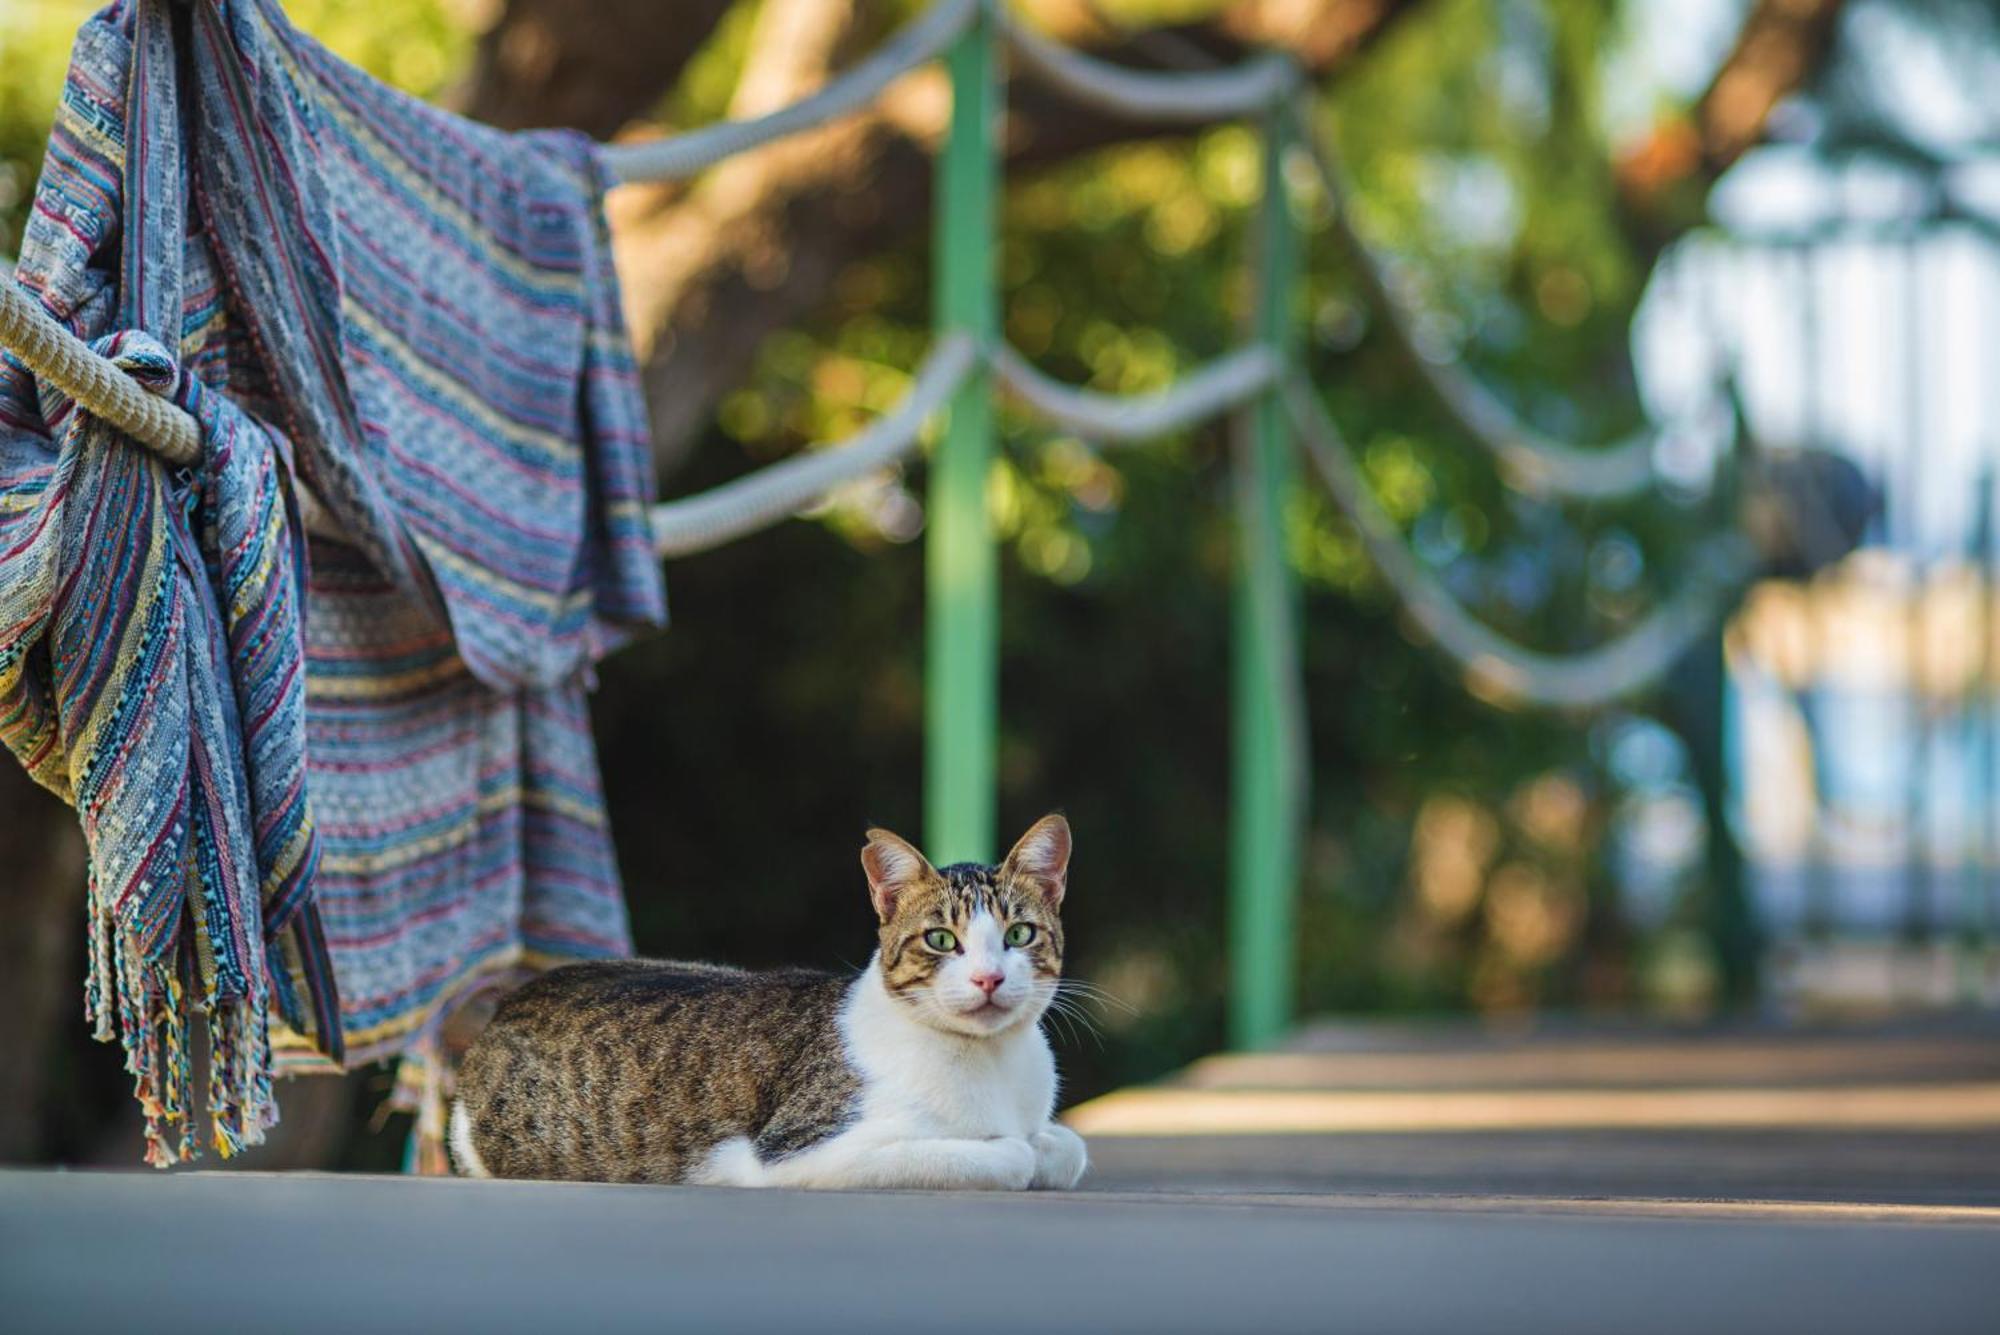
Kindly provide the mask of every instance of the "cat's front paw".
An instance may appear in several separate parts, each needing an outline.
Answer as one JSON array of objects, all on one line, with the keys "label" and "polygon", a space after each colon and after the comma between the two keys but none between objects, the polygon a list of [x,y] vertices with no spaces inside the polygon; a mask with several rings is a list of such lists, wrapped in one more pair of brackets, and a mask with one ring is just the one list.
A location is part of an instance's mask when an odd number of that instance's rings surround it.
[{"label": "cat's front paw", "polygon": [[1068,1127],[1052,1123],[1033,1134],[1030,1141],[1035,1155],[1035,1170],[1030,1185],[1032,1189],[1053,1190],[1068,1190],[1074,1188],[1086,1170],[1088,1161],[1085,1143],[1079,1135]]},{"label": "cat's front paw", "polygon": [[1037,1176],[1040,1162],[1039,1151],[1030,1141],[1016,1137],[1000,1137],[984,1142],[987,1149],[986,1165],[989,1175],[988,1180],[969,1184],[1001,1190],[1026,1190],[1033,1184]]}]

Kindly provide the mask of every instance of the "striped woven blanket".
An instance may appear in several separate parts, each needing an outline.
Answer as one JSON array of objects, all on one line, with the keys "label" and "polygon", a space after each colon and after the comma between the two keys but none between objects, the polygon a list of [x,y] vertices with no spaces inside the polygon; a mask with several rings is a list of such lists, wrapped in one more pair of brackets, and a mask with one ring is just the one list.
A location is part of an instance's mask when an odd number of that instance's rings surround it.
[{"label": "striped woven blanket", "polygon": [[[665,613],[646,517],[651,491],[645,424],[602,219],[603,175],[590,142],[571,134],[500,135],[384,88],[290,28],[275,0],[122,0],[81,29],[16,275],[57,319],[197,414],[205,461],[180,474],[0,358],[0,736],[37,778],[77,806],[90,848],[91,1006],[101,1036],[120,1035],[149,1121],[150,1159],[164,1163],[192,1152],[191,1026],[207,1018],[212,1139],[226,1152],[256,1140],[275,1114],[269,1077],[289,1064],[431,1057],[443,1016],[472,989],[526,967],[630,949],[583,695],[594,659]],[[296,475],[327,505],[342,535],[303,542],[288,482]],[[404,1084],[436,1086],[435,1067],[415,1066]]]}]

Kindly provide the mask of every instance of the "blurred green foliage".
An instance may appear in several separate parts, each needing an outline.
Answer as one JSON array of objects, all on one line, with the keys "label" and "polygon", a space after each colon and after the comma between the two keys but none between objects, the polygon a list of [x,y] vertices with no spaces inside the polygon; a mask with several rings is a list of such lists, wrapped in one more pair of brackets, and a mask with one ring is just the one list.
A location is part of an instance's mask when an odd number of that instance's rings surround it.
[{"label": "blurred green foliage", "polygon": [[[6,0],[0,7],[0,257],[15,256],[76,29],[92,14],[106,7],[102,0]],[[487,8],[475,0],[284,0],[285,11],[299,28],[379,78],[422,98],[436,98],[464,73],[476,33],[472,26]]]},{"label": "blurred green foliage", "polygon": [[18,251],[20,231],[38,173],[50,120],[62,86],[67,54],[77,25],[94,7],[70,0],[11,0],[0,12],[0,257],[10,257]]},{"label": "blurred green foliage", "polygon": [[[1009,410],[994,514],[1004,545],[1002,827],[1065,807],[1077,831],[1071,966],[1134,1007],[1103,1014],[1104,1040],[1063,1039],[1072,1095],[1156,1074],[1221,1040],[1229,567],[1226,435],[1219,426],[1103,455]],[[870,821],[918,834],[922,686],[921,476],[855,486],[817,517],[668,567],[675,628],[606,662],[596,706],[606,786],[642,949],[746,963],[862,961],[871,943],[855,852]],[[1289,548],[1307,584],[1304,659],[1315,781],[1299,943],[1302,1011],[1532,1008],[1635,1001],[1654,942],[1629,930],[1605,866],[1605,833],[1621,798],[1608,741],[1636,723],[1502,713],[1476,701],[1398,612],[1347,526],[1313,490],[1291,503]],[[1547,429],[1601,440],[1635,425],[1626,325],[1648,275],[1617,226],[1599,82],[1624,40],[1623,6],[1547,0],[1434,0],[1404,20],[1321,100],[1354,181],[1361,229],[1395,255],[1425,332]],[[1007,182],[1000,270],[1007,337],[1052,375],[1111,392],[1154,390],[1237,341],[1251,304],[1245,246],[1257,186],[1254,134],[1229,126],[1190,137],[1145,140]],[[1697,516],[1658,504],[1563,512],[1505,492],[1486,460],[1455,439],[1375,326],[1329,246],[1318,244],[1299,301],[1311,367],[1356,444],[1384,506],[1459,593],[1502,627],[1555,650],[1593,641],[1674,581]],[[928,342],[928,243],[916,234],[855,265],[813,321],[768,339],[752,379],[721,402],[710,435],[666,491],[683,494],[857,427],[899,399]],[[437,96],[466,65],[471,7],[438,0],[291,0],[293,18],[350,58],[421,95]],[[0,31],[0,251],[13,244],[81,3],[13,0]],[[721,115],[750,30],[740,5],[662,106],[682,125]],[[1205,0],[1105,4],[1133,23],[1214,10]],[[1592,553],[1609,543],[1638,562],[1629,580],[1592,584]],[[1319,206],[1302,180],[1294,200],[1308,228]]]}]

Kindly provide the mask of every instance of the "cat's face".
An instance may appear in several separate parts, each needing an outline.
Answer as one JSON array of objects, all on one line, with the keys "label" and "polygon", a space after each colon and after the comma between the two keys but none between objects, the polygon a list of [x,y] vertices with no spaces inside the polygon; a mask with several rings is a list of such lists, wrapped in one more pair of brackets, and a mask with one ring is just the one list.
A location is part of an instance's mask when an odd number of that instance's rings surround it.
[{"label": "cat's face", "polygon": [[1063,940],[1059,911],[1066,887],[1071,835],[1065,818],[1053,814],[1036,823],[997,868],[961,863],[937,870],[910,844],[885,830],[872,830],[862,857],[879,923],[880,967],[885,988],[932,1028],[982,1038],[1007,1032],[1038,1019],[1053,999],[1061,972]]}]

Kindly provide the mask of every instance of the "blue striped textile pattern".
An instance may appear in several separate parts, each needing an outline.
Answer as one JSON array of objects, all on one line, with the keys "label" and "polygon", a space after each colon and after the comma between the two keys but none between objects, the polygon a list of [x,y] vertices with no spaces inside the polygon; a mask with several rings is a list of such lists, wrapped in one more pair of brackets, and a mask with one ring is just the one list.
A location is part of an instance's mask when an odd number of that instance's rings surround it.
[{"label": "blue striped textile pattern", "polygon": [[[120,0],[81,29],[15,277],[58,319],[197,412],[208,457],[196,475],[179,476],[0,357],[0,736],[37,778],[78,807],[91,850],[91,996],[100,1036],[121,1036],[151,1128],[150,1159],[163,1163],[193,1152],[189,1051],[194,1016],[208,1019],[212,1139],[227,1153],[255,1140],[274,1115],[273,1071],[404,1056],[403,1088],[435,1088],[442,1020],[471,991],[554,961],[630,951],[584,695],[594,660],[666,615],[647,519],[652,493],[648,436],[601,209],[607,178],[588,139],[562,132],[506,136],[382,87],[291,28],[275,0]],[[342,539],[302,538],[288,483],[306,480],[340,523]]]}]

